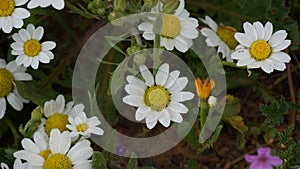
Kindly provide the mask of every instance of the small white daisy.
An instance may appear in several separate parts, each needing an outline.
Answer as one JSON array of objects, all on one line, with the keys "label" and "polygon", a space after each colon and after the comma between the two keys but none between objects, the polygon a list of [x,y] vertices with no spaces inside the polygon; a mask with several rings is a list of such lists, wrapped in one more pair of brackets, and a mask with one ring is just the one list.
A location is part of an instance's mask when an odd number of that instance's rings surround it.
[{"label": "small white daisy", "polygon": [[69,125],[68,119],[71,115],[71,114],[72,109],[80,109],[77,111],[83,111],[84,107],[82,104],[76,105],[75,104],[75,107],[73,102],[68,102],[66,106],[65,103],[65,99],[63,95],[58,95],[56,99],[57,100],[52,100],[45,102],[43,109],[43,111],[45,118],[41,118],[41,123],[39,127],[38,131],[45,135],[49,136],[52,129],[57,128],[62,132],[68,130],[66,126],[68,123]]},{"label": "small white daisy", "polygon": [[218,47],[218,52],[222,53],[222,57],[225,58],[226,56],[226,60],[231,62],[232,61],[231,57],[231,53],[235,51],[234,50],[238,44],[234,37],[234,35],[237,31],[236,29],[230,26],[225,26],[219,25],[208,16],[205,16],[205,19],[200,19],[203,23],[207,24],[211,29],[207,28],[203,28],[202,27],[201,32],[206,38],[207,36],[206,41],[207,46],[214,47]]},{"label": "small white daisy", "polygon": [[[166,49],[171,51],[175,48],[181,52],[185,52],[192,46],[193,42],[192,40],[198,37],[198,33],[197,29],[198,25],[198,21],[194,18],[190,18],[189,15],[190,15],[188,11],[184,9],[185,4],[185,0],[180,0],[180,4],[174,14],[162,14],[162,22],[160,36],[160,46],[164,46]],[[147,40],[155,40],[155,34],[153,31],[153,23],[143,22],[138,27],[139,30],[144,31],[142,36]],[[151,12],[158,13],[162,10],[158,7],[162,7],[162,3],[160,1],[157,6],[153,8]]]},{"label": "small white daisy", "polygon": [[231,55],[233,59],[238,59],[237,66],[246,66],[250,69],[255,68],[262,68],[266,73],[270,73],[276,70],[283,71],[286,67],[285,63],[288,63],[291,59],[289,55],[281,51],[288,47],[292,42],[289,40],[285,40],[287,36],[287,32],[284,30],[279,30],[273,34],[273,25],[268,21],[264,27],[260,22],[253,23],[253,25],[248,22],[244,22],[243,26],[245,33],[236,33],[235,36],[236,40],[241,44],[236,47],[236,51]]},{"label": "small white daisy", "polygon": [[29,161],[26,159],[26,155],[23,154],[35,154],[45,159],[51,154],[51,150],[49,148],[48,137],[47,139],[39,132],[35,132],[33,137],[34,141],[34,143],[31,139],[25,138],[21,141],[22,146],[24,149],[25,150],[20,150],[14,153],[14,157],[17,158],[25,160]]},{"label": "small white daisy", "polygon": [[149,70],[145,65],[141,65],[139,68],[142,76],[145,82],[136,77],[130,75],[126,78],[128,83],[125,87],[125,91],[130,95],[123,97],[123,102],[134,107],[138,107],[135,116],[135,120],[140,121],[146,118],[146,124],[149,129],[151,129],[156,125],[158,120],[163,126],[167,127],[170,125],[170,121],[181,123],[183,120],[181,113],[183,114],[188,112],[188,108],[180,102],[182,102],[193,99],[194,94],[190,92],[184,92],[182,91],[188,83],[187,77],[179,77],[180,72],[176,70],[169,73],[169,65],[166,63],[159,67],[158,71],[155,78]]},{"label": "small white daisy", "polygon": [[67,127],[70,131],[71,130],[70,136],[76,138],[80,135],[84,136],[84,138],[89,138],[91,134],[102,135],[103,135],[104,132],[101,128],[97,127],[97,126],[101,124],[98,118],[96,117],[87,118],[85,113],[84,112],[80,112],[74,117],[69,117],[68,120],[70,124],[67,125]]},{"label": "small white daisy", "polygon": [[49,149],[51,153],[45,158],[38,154],[34,152],[26,152],[20,153],[21,159],[25,160],[30,163],[33,168],[38,169],[53,169],[57,168],[72,169],[91,169],[91,163],[90,159],[93,153],[93,149],[92,149],[89,141],[85,140],[78,142],[71,148],[71,139],[70,134],[67,130],[61,133],[58,129],[53,129],[50,134],[49,143]]},{"label": "small white daisy", "polygon": [[34,25],[30,24],[28,24],[26,29],[22,29],[17,33],[16,33],[11,37],[13,38],[15,42],[11,44],[12,51],[12,55],[17,55],[16,62],[19,65],[24,65],[24,67],[28,67],[30,66],[35,69],[37,69],[39,65],[39,62],[44,63],[48,63],[54,58],[54,54],[50,51],[56,47],[56,43],[52,41],[47,41],[42,43],[38,42],[42,39],[44,33],[44,29],[40,26],[35,29]]},{"label": "small white daisy", "polygon": [[35,7],[40,7],[44,8],[49,6],[52,5],[55,9],[60,10],[64,8],[65,7],[65,3],[64,0],[30,0],[27,6],[30,9],[37,8]]},{"label": "small white daisy", "polygon": [[32,76],[30,74],[26,73],[25,74],[26,68],[19,66],[13,61],[7,64],[6,63],[4,59],[0,59],[0,119],[2,119],[5,113],[6,109],[6,98],[8,102],[15,110],[20,111],[23,109],[23,103],[28,103],[29,101],[22,98],[19,94],[17,90],[17,88],[14,82],[15,81],[27,81],[32,80]]},{"label": "small white daisy", "polygon": [[23,5],[29,0],[1,0],[0,3],[0,29],[2,29],[5,33],[9,33],[11,32],[13,28],[21,28],[23,25],[24,24],[23,19],[30,17],[30,12],[27,10],[23,8],[17,7]]}]

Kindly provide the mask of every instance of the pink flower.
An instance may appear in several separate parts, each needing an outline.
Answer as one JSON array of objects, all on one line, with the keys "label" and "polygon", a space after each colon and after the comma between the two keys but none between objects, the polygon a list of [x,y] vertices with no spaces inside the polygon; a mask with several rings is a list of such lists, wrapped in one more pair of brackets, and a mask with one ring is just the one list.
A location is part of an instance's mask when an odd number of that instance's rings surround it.
[{"label": "pink flower", "polygon": [[245,155],[245,159],[248,163],[252,163],[251,164],[249,169],[273,169],[273,167],[281,165],[282,161],[279,157],[275,156],[271,156],[270,152],[270,148],[259,148],[257,152],[258,152],[258,155]]}]

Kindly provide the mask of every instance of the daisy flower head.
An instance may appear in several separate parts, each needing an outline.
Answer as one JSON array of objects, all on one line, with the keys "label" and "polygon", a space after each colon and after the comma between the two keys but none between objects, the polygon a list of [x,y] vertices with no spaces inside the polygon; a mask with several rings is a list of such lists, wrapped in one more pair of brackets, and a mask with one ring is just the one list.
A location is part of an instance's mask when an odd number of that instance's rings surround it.
[{"label": "daisy flower head", "polygon": [[65,126],[71,131],[70,136],[73,137],[78,138],[79,134],[80,135],[84,136],[84,138],[89,138],[91,134],[102,135],[103,135],[104,131],[101,128],[97,127],[97,126],[101,124],[101,123],[98,118],[94,116],[90,118],[87,118],[85,112],[79,112],[77,116],[68,118],[69,124]]},{"label": "daisy flower head", "polygon": [[27,81],[32,80],[32,76],[30,74],[26,73],[25,74],[26,68],[19,66],[14,62],[16,61],[12,61],[7,64],[6,63],[4,59],[0,59],[0,119],[2,119],[5,113],[6,109],[6,99],[8,102],[15,110],[20,111],[23,109],[23,103],[28,103],[29,101],[22,98],[19,94],[17,90],[17,88],[14,82],[15,81]]},{"label": "daisy flower head", "polygon": [[[141,23],[138,27],[139,31],[143,31],[143,37],[147,40],[155,40],[155,34],[160,34],[160,46],[164,46],[168,51],[174,50],[174,46],[178,51],[185,53],[193,44],[193,39],[196,39],[198,37],[198,33],[197,29],[198,25],[198,21],[195,19],[190,17],[188,11],[184,9],[185,1],[181,0],[179,6],[174,14],[162,14],[161,17],[162,22],[161,23],[161,28],[160,32],[154,32],[153,27],[153,23],[145,22]],[[159,13],[161,10],[162,4],[163,3],[159,2],[156,7],[152,8],[151,12],[155,13]],[[155,23],[155,18],[148,18],[154,21]]]},{"label": "daisy flower head", "polygon": [[57,100],[52,100],[45,102],[43,109],[43,111],[45,118],[41,118],[41,123],[39,127],[38,131],[42,133],[46,136],[50,136],[51,131],[56,128],[60,130],[61,132],[66,131],[68,131],[68,129],[65,125],[69,124],[68,119],[69,116],[70,118],[70,113],[69,113],[72,108],[74,104],[73,102],[69,102],[66,106],[65,103],[65,99],[63,95],[58,95],[56,99]]},{"label": "daisy flower head", "polygon": [[92,156],[93,150],[88,140],[79,141],[75,145],[71,147],[71,139],[69,131],[65,131],[61,133],[58,129],[53,129],[50,134],[49,143],[49,150],[47,156],[42,156],[36,153],[30,152],[26,152],[20,153],[21,159],[26,160],[33,168],[40,169],[74,169],[91,168],[91,161],[88,159]]},{"label": "daisy flower head", "polygon": [[129,75],[126,79],[128,83],[125,87],[125,91],[129,94],[123,98],[123,102],[129,105],[137,108],[135,115],[135,119],[138,121],[145,119],[147,127],[151,129],[156,125],[158,121],[165,127],[169,127],[171,120],[180,124],[183,120],[181,114],[184,114],[188,112],[188,108],[184,104],[180,103],[194,98],[194,94],[191,92],[182,91],[188,83],[188,77],[179,77],[180,73],[178,70],[173,71],[169,73],[169,64],[165,63],[159,67],[155,78],[150,71],[145,65],[141,65],[139,69],[142,76],[145,81],[143,81],[135,76]]},{"label": "daisy flower head", "polygon": [[29,161],[28,158],[31,158],[27,155],[39,156],[45,159],[51,154],[51,149],[50,151],[49,146],[48,137],[47,139],[39,132],[35,132],[33,136],[33,142],[32,140],[28,138],[24,138],[21,142],[22,146],[24,149],[25,150],[20,150],[14,153],[14,157],[18,159],[22,159],[28,161]]},{"label": "daisy flower head", "polygon": [[1,0],[0,3],[0,29],[2,29],[4,33],[9,33],[11,32],[13,28],[21,28],[23,25],[24,24],[23,19],[30,17],[30,12],[27,10],[18,6],[24,5],[29,0]]},{"label": "daisy flower head", "polygon": [[28,24],[26,29],[22,29],[17,33],[16,33],[11,37],[13,38],[15,42],[11,44],[12,51],[12,55],[17,55],[16,62],[19,65],[24,65],[24,67],[28,67],[30,66],[34,69],[38,69],[39,63],[39,62],[44,63],[48,63],[54,58],[54,54],[50,51],[56,47],[56,43],[52,41],[48,41],[41,43],[40,40],[42,39],[44,32],[44,28],[40,26],[36,28],[32,24]]},{"label": "daisy flower head", "polygon": [[272,156],[270,152],[270,148],[259,148],[257,152],[259,154],[257,155],[245,155],[245,160],[251,164],[249,169],[273,169],[273,167],[280,166],[282,162],[282,160],[278,157],[276,156]]},{"label": "daisy flower head", "polygon": [[65,7],[65,3],[64,0],[30,0],[27,6],[29,9],[38,8],[36,7],[41,7],[43,8],[48,7],[52,5],[55,9],[60,10],[61,10]]},{"label": "daisy flower head", "polygon": [[283,71],[286,67],[285,63],[288,63],[291,59],[289,55],[281,51],[288,47],[291,43],[291,40],[286,40],[288,33],[284,30],[279,30],[273,34],[273,27],[272,23],[268,22],[264,26],[259,22],[254,22],[252,25],[248,22],[244,22],[243,26],[245,33],[236,33],[235,36],[236,40],[240,43],[237,47],[235,52],[231,55],[233,59],[237,59],[237,66],[246,66],[250,69],[256,68],[260,68],[267,73],[271,73],[275,70]]},{"label": "daisy flower head", "polygon": [[213,20],[208,16],[205,16],[205,19],[200,19],[203,23],[207,24],[210,28],[203,28],[202,27],[201,32],[206,38],[206,42],[207,46],[214,47],[218,47],[218,53],[222,53],[222,57],[225,58],[225,56],[227,61],[232,61],[231,57],[230,56],[238,44],[234,37],[234,34],[238,31],[233,27],[229,26],[225,26],[219,25]]}]

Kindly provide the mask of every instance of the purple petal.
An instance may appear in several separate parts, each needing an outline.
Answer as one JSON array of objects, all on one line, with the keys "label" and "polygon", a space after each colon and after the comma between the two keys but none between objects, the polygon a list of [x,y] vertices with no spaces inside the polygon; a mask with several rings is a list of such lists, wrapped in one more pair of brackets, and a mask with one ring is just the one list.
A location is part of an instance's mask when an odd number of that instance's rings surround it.
[{"label": "purple petal", "polygon": [[270,148],[259,148],[257,152],[258,152],[258,156],[260,156],[269,157],[270,155]]},{"label": "purple petal", "polygon": [[279,157],[275,156],[271,156],[268,158],[268,162],[273,166],[277,166],[281,165],[282,161]]}]

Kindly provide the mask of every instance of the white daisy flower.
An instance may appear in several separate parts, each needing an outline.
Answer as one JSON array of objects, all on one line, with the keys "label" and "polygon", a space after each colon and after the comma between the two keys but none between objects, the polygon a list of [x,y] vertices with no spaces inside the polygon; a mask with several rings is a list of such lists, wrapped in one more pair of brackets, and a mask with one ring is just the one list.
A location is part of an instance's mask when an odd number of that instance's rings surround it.
[{"label": "white daisy flower", "polygon": [[83,111],[84,107],[84,106],[80,104],[75,106],[73,102],[68,102],[66,106],[65,103],[65,99],[63,95],[58,95],[56,99],[57,100],[52,100],[45,102],[43,109],[43,111],[45,118],[41,118],[41,124],[39,127],[38,131],[42,133],[43,135],[48,136],[49,136],[52,129],[57,128],[62,132],[68,130],[66,126],[68,123],[69,125],[68,119],[71,115],[70,113],[72,109],[78,109]]},{"label": "white daisy flower", "polygon": [[38,42],[42,39],[44,33],[44,29],[40,26],[35,29],[34,25],[30,24],[28,24],[26,29],[22,29],[17,33],[16,33],[11,37],[13,38],[15,42],[11,44],[12,51],[12,55],[17,55],[16,62],[19,65],[24,65],[24,67],[28,67],[30,66],[35,69],[37,69],[39,65],[39,62],[44,63],[48,63],[54,58],[54,54],[50,51],[56,47],[56,43],[52,41],[47,41],[42,43]]},{"label": "white daisy flower", "polygon": [[53,129],[50,134],[49,143],[49,149],[51,153],[45,158],[40,155],[36,153],[30,152],[25,152],[21,154],[21,159],[23,159],[30,163],[33,168],[38,169],[52,169],[56,168],[75,169],[91,169],[91,163],[90,159],[93,153],[93,149],[92,149],[89,141],[85,140],[78,142],[71,148],[71,139],[70,134],[67,130],[61,133],[58,129]]},{"label": "white daisy flower", "polygon": [[35,132],[33,137],[34,141],[34,143],[31,139],[25,138],[21,141],[22,146],[24,149],[25,150],[20,150],[14,153],[14,157],[18,159],[28,160],[24,154],[33,154],[38,155],[44,159],[47,159],[50,154],[51,154],[51,149],[50,151],[49,146],[48,139],[47,139],[39,132]]},{"label": "white daisy flower", "polygon": [[285,40],[287,36],[287,32],[284,30],[279,30],[273,34],[273,25],[268,21],[264,27],[260,22],[255,22],[253,25],[248,22],[243,24],[245,33],[236,33],[235,36],[236,40],[241,44],[236,47],[236,52],[232,53],[232,59],[238,59],[237,66],[246,66],[250,69],[255,68],[262,68],[266,73],[270,73],[276,70],[283,71],[286,67],[285,63],[288,63],[291,59],[289,55],[281,51],[288,47],[292,42],[289,40]]},{"label": "white daisy flower", "polygon": [[6,63],[4,59],[0,59],[0,119],[2,119],[5,113],[6,109],[6,98],[8,102],[15,110],[20,111],[23,109],[23,103],[28,103],[29,101],[22,98],[19,94],[17,90],[17,88],[14,82],[15,81],[27,81],[32,80],[32,76],[30,74],[26,73],[25,74],[26,68],[19,66],[13,61],[7,64]]},{"label": "white daisy flower", "polygon": [[68,118],[69,123],[66,127],[71,131],[70,136],[76,138],[80,135],[84,136],[84,138],[89,138],[91,134],[102,135],[103,135],[104,131],[101,128],[97,127],[97,126],[101,124],[98,118],[96,117],[87,118],[85,113],[83,112],[79,112],[77,116]]},{"label": "white daisy flower", "polygon": [[49,6],[52,5],[55,9],[60,10],[64,8],[65,7],[65,3],[64,0],[30,0],[27,6],[30,9],[37,8],[35,7],[40,7],[44,8]]},{"label": "white daisy flower", "polygon": [[[166,49],[171,51],[175,48],[181,52],[185,52],[192,46],[193,42],[192,40],[198,37],[198,33],[197,29],[198,25],[198,21],[194,18],[190,18],[189,15],[190,15],[188,11],[184,9],[185,4],[185,0],[180,0],[180,4],[174,14],[162,14],[162,22],[160,36],[160,46],[164,46]],[[143,22],[138,27],[138,29],[144,32],[142,36],[147,40],[155,40],[155,34],[153,31],[153,23]],[[160,1],[157,6],[153,8],[151,12],[158,13],[162,10],[158,7],[162,7],[162,3]]]},{"label": "white daisy flower", "polygon": [[205,16],[205,19],[200,19],[203,23],[207,24],[210,28],[203,28],[202,27],[201,32],[206,38],[207,36],[206,41],[207,46],[214,47],[218,47],[217,51],[219,52],[217,53],[222,53],[222,57],[225,58],[226,56],[226,60],[232,62],[231,55],[231,53],[235,51],[234,50],[238,44],[234,37],[234,35],[237,31],[236,29],[230,26],[225,26],[219,25],[208,16]]},{"label": "white daisy flower", "polygon": [[11,32],[13,28],[21,28],[23,25],[24,24],[23,19],[30,17],[30,12],[27,10],[23,8],[17,7],[23,5],[29,0],[1,0],[0,3],[0,29],[2,29],[4,33],[9,33]]},{"label": "white daisy flower", "polygon": [[149,129],[151,129],[156,125],[158,120],[163,126],[168,127],[170,124],[170,120],[179,123],[183,121],[181,114],[187,113],[188,109],[182,102],[193,99],[194,94],[190,92],[185,92],[181,91],[187,86],[188,81],[187,77],[179,77],[180,72],[176,70],[169,73],[169,65],[166,63],[159,67],[158,71],[155,78],[149,70],[145,65],[141,65],[139,68],[142,76],[145,82],[136,77],[129,75],[126,79],[129,84],[125,85],[125,91],[129,94],[123,98],[123,102],[134,107],[138,107],[135,116],[135,120],[140,121],[146,118],[146,124]]}]

